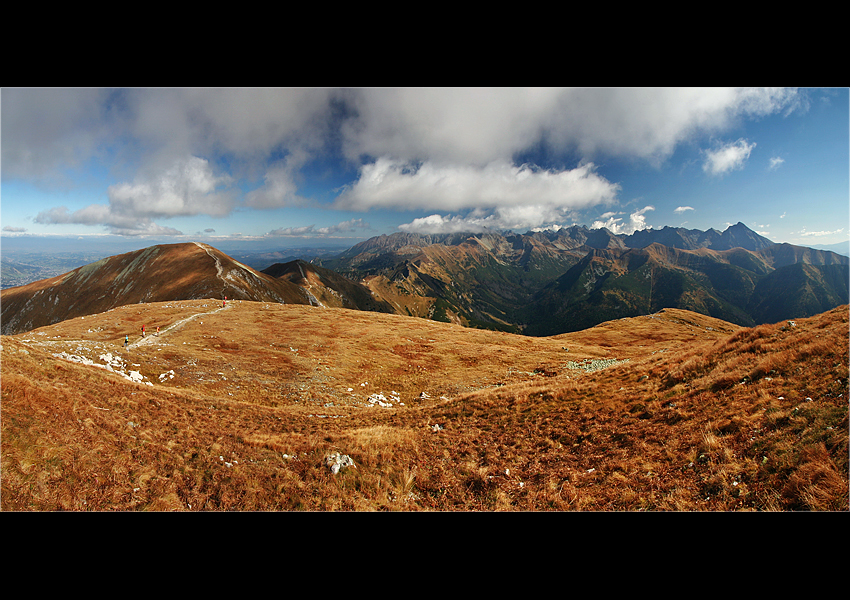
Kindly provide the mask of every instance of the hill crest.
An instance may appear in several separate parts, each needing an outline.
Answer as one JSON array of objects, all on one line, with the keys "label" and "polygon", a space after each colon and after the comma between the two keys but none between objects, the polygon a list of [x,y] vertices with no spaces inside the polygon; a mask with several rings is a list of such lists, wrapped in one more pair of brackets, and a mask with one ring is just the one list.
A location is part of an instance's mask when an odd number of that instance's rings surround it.
[{"label": "hill crest", "polygon": [[159,245],[102,259],[59,276],[18,287],[2,290],[2,333],[7,334],[24,331],[76,317],[100,313],[124,305],[150,302],[204,298],[225,298],[302,304],[310,301],[301,288],[289,282],[272,278],[236,261],[209,245],[193,242]]},{"label": "hill crest", "polygon": [[[582,332],[538,338],[464,328],[417,318],[290,304],[193,300],[130,305],[2,339],[2,510],[173,510],[177,511],[304,510],[584,510],[696,511],[711,510],[847,510],[847,306],[791,323],[743,328],[677,309],[602,324]],[[123,334],[144,322],[163,331],[122,348]],[[347,455],[357,468],[330,471],[329,457]]]}]

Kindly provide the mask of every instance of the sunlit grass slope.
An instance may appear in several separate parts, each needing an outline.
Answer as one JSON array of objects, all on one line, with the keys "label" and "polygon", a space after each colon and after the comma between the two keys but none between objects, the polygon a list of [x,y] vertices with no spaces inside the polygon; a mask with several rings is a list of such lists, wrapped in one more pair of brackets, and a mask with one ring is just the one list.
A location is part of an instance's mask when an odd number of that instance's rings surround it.
[{"label": "sunlit grass slope", "polygon": [[[667,309],[652,315],[609,322],[584,331],[541,339],[480,330],[415,318],[338,309],[243,301],[197,300],[136,304],[2,338],[2,510],[848,510],[847,442],[848,310],[846,306],[807,319],[743,328],[688,311]],[[355,464],[333,474],[326,459],[338,451]]]}]

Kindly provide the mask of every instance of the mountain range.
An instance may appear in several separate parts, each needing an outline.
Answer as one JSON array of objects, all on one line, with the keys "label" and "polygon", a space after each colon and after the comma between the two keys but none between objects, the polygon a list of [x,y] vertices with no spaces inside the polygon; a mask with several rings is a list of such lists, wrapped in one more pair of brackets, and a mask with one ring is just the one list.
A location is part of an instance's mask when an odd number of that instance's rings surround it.
[{"label": "mountain range", "polygon": [[721,232],[667,227],[620,236],[608,230],[575,226],[554,231],[513,234],[492,233],[425,235],[402,233],[372,238],[321,264],[364,283],[378,296],[393,304],[399,313],[451,321],[465,325],[541,336],[580,330],[608,320],[653,313],[663,308],[683,308],[746,326],[816,314],[847,302],[850,285],[849,258],[835,253],[787,244],[776,244],[739,223]]},{"label": "mountain range", "polygon": [[427,235],[401,232],[372,238],[334,256],[275,263],[262,270],[251,268],[206,244],[190,243],[160,245],[99,260],[63,275],[2,291],[2,334],[18,333],[71,318],[99,313],[127,304],[215,297],[281,303],[317,305],[420,317],[472,327],[543,336],[581,330],[609,320],[655,313],[662,308],[686,309],[744,326],[815,315],[847,302],[850,288],[850,259],[834,252],[774,243],[739,222],[722,232],[668,227],[625,235],[581,226],[521,234],[492,232]]}]

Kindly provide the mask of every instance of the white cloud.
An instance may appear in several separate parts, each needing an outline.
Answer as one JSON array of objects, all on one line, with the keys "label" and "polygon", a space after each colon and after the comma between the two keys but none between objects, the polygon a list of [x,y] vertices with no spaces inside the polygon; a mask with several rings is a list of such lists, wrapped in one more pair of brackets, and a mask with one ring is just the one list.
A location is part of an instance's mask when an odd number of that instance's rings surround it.
[{"label": "white cloud", "polygon": [[824,236],[835,235],[840,233],[845,230],[842,228],[837,230],[831,231],[813,231],[809,232],[804,229],[798,235],[809,237],[813,236],[816,237],[820,237]]},{"label": "white cloud", "polygon": [[2,227],[2,231],[18,233],[25,232],[27,231],[27,229],[22,227],[6,226]]},{"label": "white cloud", "polygon": [[119,94],[124,108],[120,125],[126,133],[150,148],[142,158],[142,165],[168,164],[176,158],[189,154],[200,156],[225,156],[229,158],[233,176],[255,178],[263,175],[270,160],[279,153],[300,155],[317,152],[326,137],[332,98],[338,93],[334,90],[323,88],[158,88],[121,90]]},{"label": "white cloud", "polygon": [[[651,229],[646,223],[646,218],[643,214],[649,211],[655,210],[653,206],[647,206],[630,214],[629,224],[622,223],[622,218],[611,216],[604,220],[597,220],[591,225],[591,229],[606,228],[613,233],[618,234],[631,234],[638,230]],[[605,213],[604,217],[611,213]]]},{"label": "white cloud", "polygon": [[270,209],[288,206],[305,206],[310,204],[309,200],[300,196],[298,192],[298,185],[296,181],[299,170],[309,158],[306,153],[300,151],[289,155],[284,159],[269,166],[264,175],[262,186],[246,194],[245,205],[252,208],[265,209]]},{"label": "white cloud", "polygon": [[62,206],[39,212],[33,221],[43,224],[66,224],[103,225],[111,234],[126,236],[155,235],[163,235],[167,236],[182,235],[182,232],[176,229],[155,224],[149,218],[130,215],[122,215],[111,212],[109,207],[102,205],[89,205],[89,206],[70,213],[66,207]]},{"label": "white cloud", "polygon": [[784,159],[780,157],[772,157],[769,162],[770,162],[769,166],[769,170],[774,170],[778,168],[784,163]]},{"label": "white cloud", "polygon": [[387,158],[382,158],[362,168],[360,179],[337,198],[337,207],[352,210],[367,210],[371,208],[410,209],[426,209],[455,212],[472,209],[491,211],[498,210],[505,214],[511,211],[552,212],[564,211],[613,202],[620,187],[595,173],[594,165],[589,163],[571,170],[557,172],[534,169],[525,165],[518,167],[504,161],[493,162],[483,167],[455,165],[440,165],[430,162],[416,165]]},{"label": "white cloud", "polygon": [[68,184],[64,170],[80,166],[96,154],[100,146],[113,138],[111,123],[102,109],[109,96],[108,91],[89,88],[72,89],[68,88],[3,88],[2,93],[2,161],[4,178],[21,178],[35,181]]},{"label": "white cloud", "polygon": [[745,139],[740,139],[735,142],[728,143],[720,146],[712,150],[705,151],[705,161],[703,165],[703,170],[713,175],[721,175],[733,170],[742,169],[744,164],[749,157],[752,150],[756,145],[755,143],[749,144]]},{"label": "white cloud", "polygon": [[402,231],[435,232],[492,229],[528,229],[561,222],[574,210],[615,202],[620,187],[597,174],[592,163],[564,171],[539,170],[525,165],[517,167],[503,161],[490,163],[483,167],[452,165],[440,165],[430,162],[414,164],[383,158],[362,168],[361,177],[338,197],[336,207],[349,210],[367,210],[371,208],[408,209],[428,209],[453,213],[453,216],[430,215],[399,226]]},{"label": "white cloud", "polygon": [[680,206],[675,209],[674,210],[675,213],[680,214],[690,210],[694,210],[694,208],[689,206]]},{"label": "white cloud", "polygon": [[215,174],[207,159],[191,156],[175,162],[166,169],[150,176],[137,178],[133,183],[123,183],[110,186],[107,191],[110,204],[110,212],[125,215],[132,215],[144,217],[168,217],[204,214],[214,216],[223,216],[229,214],[235,205],[235,194],[225,189],[233,182],[229,176]]},{"label": "white cloud", "polygon": [[490,230],[507,230],[522,231],[560,228],[558,221],[562,221],[566,218],[564,213],[549,206],[533,205],[523,205],[514,207],[502,207],[490,210],[475,210],[464,216],[457,215],[445,216],[437,214],[415,219],[409,223],[398,225],[401,231],[420,233],[436,233],[479,232]]},{"label": "white cloud", "polygon": [[245,198],[245,205],[252,208],[265,209],[270,209],[288,206],[303,206],[310,202],[297,194],[298,187],[292,174],[287,168],[271,169],[265,174],[263,186],[248,193]]},{"label": "white cloud", "polygon": [[271,231],[266,235],[273,236],[300,236],[309,234],[313,232],[315,225],[311,225],[307,226],[293,227],[279,228]]},{"label": "white cloud", "polygon": [[315,230],[318,233],[324,235],[328,235],[346,232],[354,232],[359,229],[370,229],[370,225],[361,218],[353,219],[347,221],[341,222],[336,225],[328,227],[321,227]]},{"label": "white cloud", "polygon": [[570,148],[589,159],[600,152],[648,158],[668,157],[676,145],[696,134],[717,133],[743,116],[763,116],[804,106],[804,95],[792,89],[733,88],[400,88],[341,89],[323,88],[144,88],[122,89],[63,88],[3,89],[3,165],[6,176],[43,176],[60,168],[83,164],[106,150],[117,151],[120,139],[134,142],[121,156],[143,167],[169,163],[183,155],[232,157],[235,178],[245,174],[261,177],[271,156],[281,152],[314,156],[334,143],[357,164],[362,156],[394,156],[404,161],[434,161],[482,166],[497,160],[509,160],[514,154],[541,143],[554,148]]},{"label": "white cloud", "polygon": [[470,232],[479,232],[489,229],[500,229],[494,217],[486,218],[478,218],[472,217],[466,218],[455,215],[450,217],[434,214],[429,216],[415,219],[410,223],[400,225],[399,230],[414,233],[447,233]]},{"label": "white cloud", "polygon": [[332,226],[324,227],[317,227],[314,225],[295,227],[280,228],[270,231],[266,236],[277,237],[306,236],[310,235],[325,236],[335,236],[333,235],[349,232],[354,232],[359,229],[370,229],[370,225],[362,219],[352,219]]},{"label": "white cloud", "polygon": [[347,98],[356,117],[346,122],[343,131],[346,154],[354,160],[364,153],[373,156],[395,156],[402,160],[434,160],[444,162],[481,165],[505,159],[540,142],[554,148],[574,150],[589,160],[601,152],[658,160],[668,157],[678,144],[696,134],[721,131],[742,116],[761,116],[801,106],[800,97],[796,90],[732,88],[474,88],[423,88],[354,90]]},{"label": "white cloud", "polygon": [[[567,211],[614,203],[620,186],[595,173],[592,162],[598,155],[618,155],[660,162],[670,156],[678,144],[700,135],[717,134],[741,118],[789,111],[804,105],[804,94],[785,89],[691,88],[444,88],[361,89],[251,88],[17,89],[3,89],[2,158],[4,178],[27,178],[40,184],[57,179],[70,186],[69,170],[109,156],[121,182],[108,188],[109,206],[94,205],[71,213],[59,207],[41,211],[42,222],[92,223],[97,214],[106,228],[134,230],[153,227],[151,220],[204,214],[223,217],[239,206],[261,209],[310,204],[298,191],[303,168],[335,151],[362,169],[358,180],[346,187],[335,207],[360,210],[417,208],[451,216],[450,222],[524,223],[535,227],[562,219]],[[535,148],[550,150],[553,156],[577,156],[586,162],[576,169],[538,170],[512,164],[515,156]],[[754,146],[741,142],[708,155],[706,170],[718,174],[741,166]],[[247,182],[259,187],[240,198],[239,186]]]},{"label": "white cloud", "polygon": [[171,227],[163,226],[150,222],[145,221],[136,223],[131,227],[126,228],[116,227],[109,224],[108,231],[114,235],[129,236],[174,236],[183,235],[183,232]]},{"label": "white cloud", "polygon": [[179,230],[154,224],[151,219],[199,215],[224,216],[230,213],[235,205],[235,194],[226,188],[231,184],[231,177],[214,174],[208,160],[193,156],[175,163],[165,170],[149,177],[139,177],[131,183],[116,184],[108,187],[109,205],[93,204],[70,213],[66,207],[55,207],[38,213],[34,220],[38,223],[68,223],[90,225],[102,225],[116,235],[180,235]]}]

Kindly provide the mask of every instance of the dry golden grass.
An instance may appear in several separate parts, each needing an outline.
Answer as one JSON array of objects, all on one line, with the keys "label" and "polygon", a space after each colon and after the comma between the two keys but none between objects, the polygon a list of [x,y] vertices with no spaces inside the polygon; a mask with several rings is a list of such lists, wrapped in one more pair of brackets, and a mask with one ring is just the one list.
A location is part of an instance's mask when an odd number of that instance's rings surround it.
[{"label": "dry golden grass", "polygon": [[[549,338],[530,338],[398,316],[289,305],[204,300],[134,305],[2,339],[2,510],[210,510],[217,511],[340,510],[541,511],[848,510],[848,307],[808,319],[744,329],[685,311],[666,310],[655,315],[611,322],[586,331]],[[55,357],[62,352],[98,360],[106,351],[123,358],[124,371],[137,370],[151,385],[131,382],[116,373]],[[355,466],[331,473],[325,459],[335,451],[350,456]],[[629,359],[595,371],[569,367],[608,359]],[[391,409],[368,402],[379,393]],[[126,333],[134,343],[128,350],[121,346]]]}]

